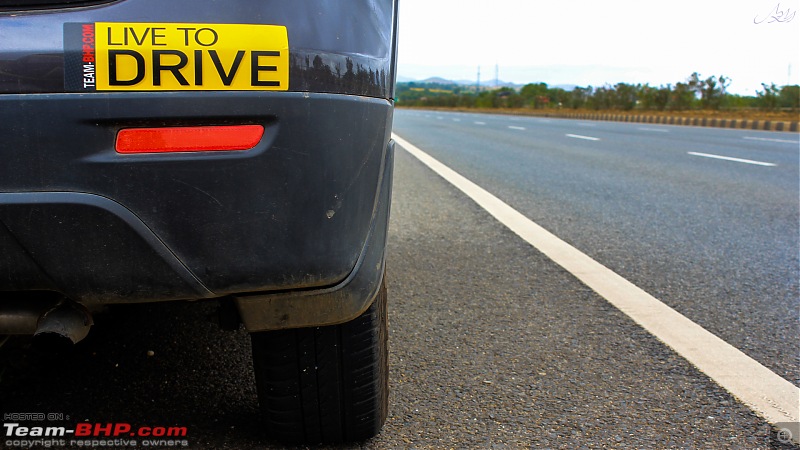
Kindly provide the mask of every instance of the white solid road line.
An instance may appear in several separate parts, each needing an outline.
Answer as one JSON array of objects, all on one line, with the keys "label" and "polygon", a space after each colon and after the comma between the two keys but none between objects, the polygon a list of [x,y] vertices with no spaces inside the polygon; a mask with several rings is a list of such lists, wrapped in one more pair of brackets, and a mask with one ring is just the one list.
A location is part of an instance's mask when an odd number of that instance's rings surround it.
[{"label": "white solid road line", "polygon": [[[517,235],[561,266],[695,366],[772,424],[798,422],[800,415],[800,390],[791,383],[617,274],[560,239],[526,217],[501,200],[392,132],[392,137],[399,145],[469,197]],[[796,443],[800,436],[793,436]]]},{"label": "white solid road line", "polygon": [[644,131],[659,132],[667,133],[670,131],[666,129],[654,128],[649,128],[639,127],[638,130]]},{"label": "white solid road line", "polygon": [[748,137],[747,137],[743,137],[743,139],[748,140],[765,141],[772,142],[789,143],[796,144],[800,144],[800,141],[794,140],[779,139],[771,138]]},{"label": "white solid road line", "polygon": [[580,135],[570,134],[566,134],[566,136],[572,138],[588,140],[593,141],[598,141],[601,139],[594,137]]},{"label": "white solid road line", "polygon": [[717,155],[703,153],[693,152],[686,152],[690,155],[708,158],[737,162],[755,165],[772,167],[777,165],[776,164],[745,159],[736,158]]},{"label": "white solid road line", "polygon": [[520,130],[524,130],[527,128],[516,126],[508,126],[509,129]]}]

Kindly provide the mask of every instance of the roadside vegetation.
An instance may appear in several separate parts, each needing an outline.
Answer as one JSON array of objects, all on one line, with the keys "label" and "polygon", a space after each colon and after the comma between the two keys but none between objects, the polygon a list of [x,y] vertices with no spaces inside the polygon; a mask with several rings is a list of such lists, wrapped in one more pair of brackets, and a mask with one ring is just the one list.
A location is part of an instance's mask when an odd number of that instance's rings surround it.
[{"label": "roadside vegetation", "polygon": [[544,83],[530,83],[518,89],[507,87],[498,88],[469,86],[450,84],[409,82],[397,84],[397,106],[440,108],[467,110],[507,110],[531,114],[544,114],[555,110],[581,112],[646,112],[652,115],[665,115],[689,117],[718,117],[796,121],[800,118],[800,85],[777,86],[763,83],[756,96],[742,96],[726,92],[731,80],[724,76],[703,78],[699,73],[693,73],[685,81],[656,87],[648,85],[619,83],[597,87],[576,87],[571,90],[548,86]]}]

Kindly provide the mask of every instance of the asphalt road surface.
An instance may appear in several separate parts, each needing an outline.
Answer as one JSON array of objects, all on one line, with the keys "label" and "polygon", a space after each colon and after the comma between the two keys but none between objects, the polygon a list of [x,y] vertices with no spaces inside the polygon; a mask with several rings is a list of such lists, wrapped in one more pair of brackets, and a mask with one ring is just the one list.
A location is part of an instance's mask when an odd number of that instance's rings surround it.
[{"label": "asphalt road surface", "polygon": [[[558,265],[519,238],[463,194],[398,147],[388,258],[390,333],[390,416],[382,433],[363,448],[792,448],[776,439],[770,426],[708,377]],[[772,133],[397,110],[395,132],[503,200],[539,224],[763,364],[782,377],[798,385],[798,135]],[[91,336],[61,359],[29,352],[27,339],[12,339],[0,352],[0,408],[4,412],[63,412],[66,421],[121,422],[154,426],[186,426],[190,448],[281,448],[263,438],[258,429],[256,397],[246,332],[221,332],[212,321],[212,305],[180,303],[121,307],[97,317]],[[743,159],[751,163],[694,155],[689,152]]]},{"label": "asphalt road surface", "polygon": [[[432,113],[400,110],[395,121],[395,132],[495,195],[531,219],[787,379],[800,386],[800,305],[798,285],[800,221],[800,143],[796,134],[604,122]],[[722,160],[719,156],[741,159],[749,162]]]}]

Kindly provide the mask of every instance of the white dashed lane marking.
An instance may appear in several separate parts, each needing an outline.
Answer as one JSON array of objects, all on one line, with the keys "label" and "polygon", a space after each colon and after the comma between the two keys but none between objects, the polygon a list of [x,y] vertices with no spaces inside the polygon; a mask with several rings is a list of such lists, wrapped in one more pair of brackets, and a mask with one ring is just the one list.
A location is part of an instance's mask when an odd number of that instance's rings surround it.
[{"label": "white dashed lane marking", "polygon": [[743,137],[743,139],[748,140],[762,141],[771,142],[787,143],[796,144],[800,144],[800,141],[794,140],[770,138],[748,137]]},{"label": "white dashed lane marking", "polygon": [[594,141],[598,141],[601,139],[594,137],[581,135],[571,134],[566,134],[567,137],[579,139]]},{"label": "white dashed lane marking", "polygon": [[708,158],[709,158],[749,164],[754,165],[765,166],[772,167],[777,165],[773,163],[771,163],[751,160],[710,154],[694,152],[687,152],[689,155]]}]

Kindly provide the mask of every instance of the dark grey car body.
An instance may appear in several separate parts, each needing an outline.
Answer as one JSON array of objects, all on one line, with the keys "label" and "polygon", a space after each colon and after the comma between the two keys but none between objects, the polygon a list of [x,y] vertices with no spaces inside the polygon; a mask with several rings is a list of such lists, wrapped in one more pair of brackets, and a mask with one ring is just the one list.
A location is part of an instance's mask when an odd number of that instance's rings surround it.
[{"label": "dark grey car body", "polygon": [[[208,299],[235,305],[250,332],[341,324],[357,318],[374,302],[382,283],[393,164],[392,124],[396,48],[397,6],[395,1],[155,0],[80,1],[14,0],[0,3],[0,311],[13,300],[15,308],[26,293],[54,292],[81,305]],[[289,85],[285,91],[203,91],[71,92],[64,73],[72,45],[65,41],[65,25],[99,22],[246,24],[272,24],[286,26],[289,45]],[[245,151],[142,154],[126,155],[115,151],[115,138],[121,129],[223,125],[256,124],[264,127],[264,136],[255,147]]]},{"label": "dark grey car body", "polygon": [[[389,139],[392,112],[395,11],[391,2],[362,2],[278,1],[127,0],[71,9],[22,11],[0,15],[0,271],[0,290],[56,290],[78,301],[106,303],[216,297],[331,287],[345,280],[360,263],[374,222],[389,202],[380,186],[391,170]],[[288,92],[96,92],[89,94],[64,93],[63,23],[98,22],[147,22],[269,23],[288,26],[291,64]],[[241,153],[118,155],[113,148],[115,133],[124,127],[256,123],[265,125],[265,136],[255,148]],[[385,233],[385,223],[374,232]]]}]

